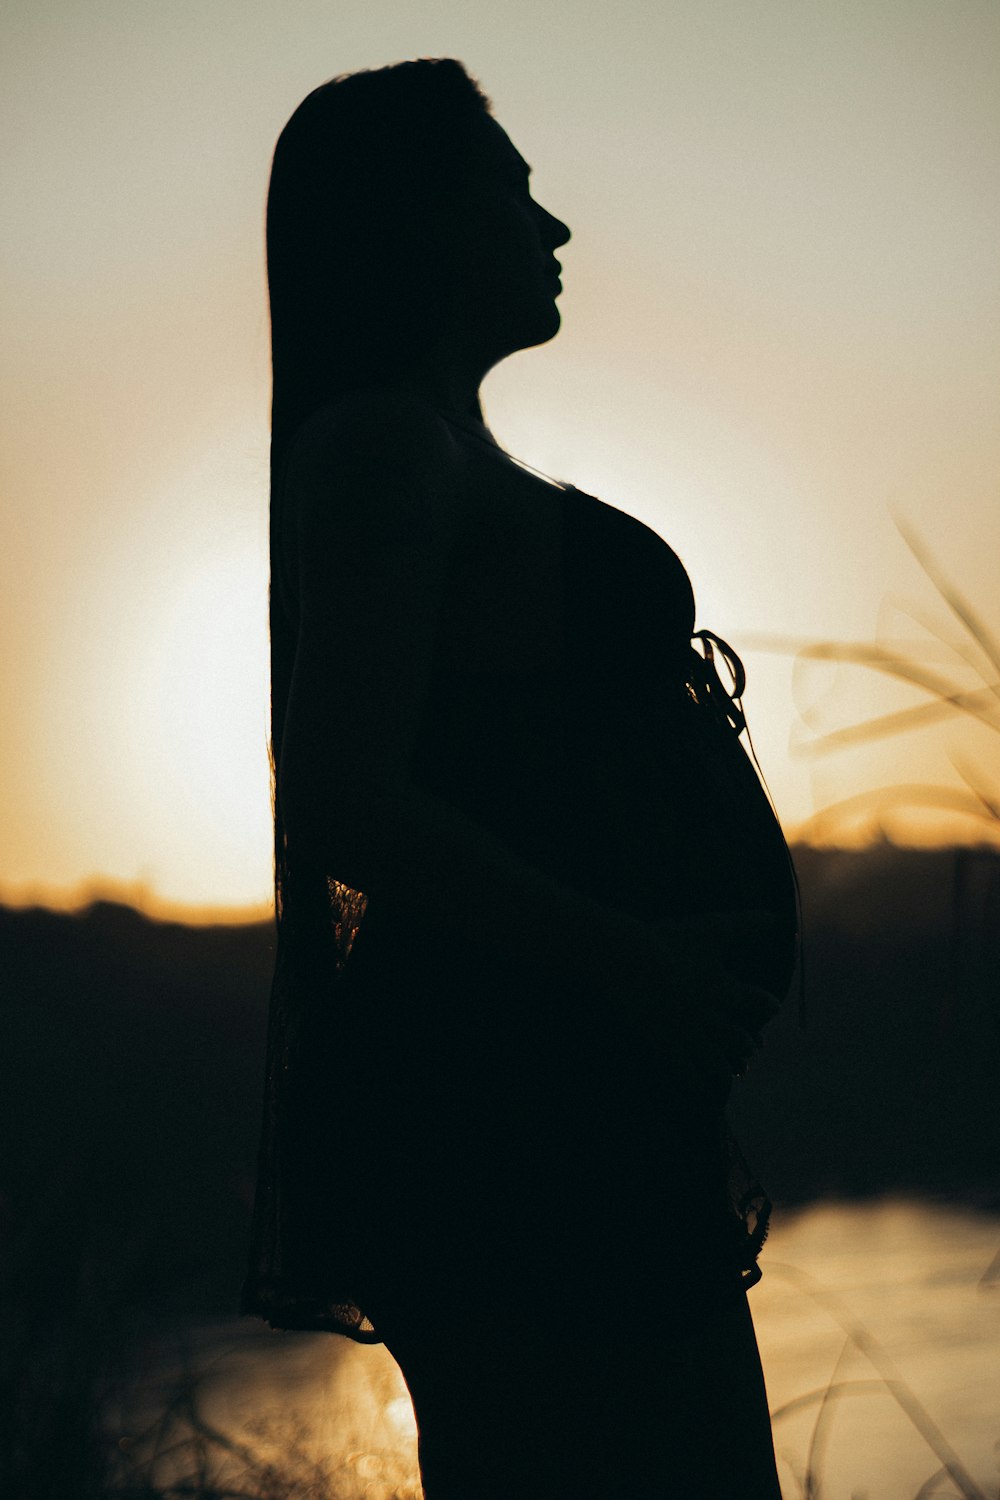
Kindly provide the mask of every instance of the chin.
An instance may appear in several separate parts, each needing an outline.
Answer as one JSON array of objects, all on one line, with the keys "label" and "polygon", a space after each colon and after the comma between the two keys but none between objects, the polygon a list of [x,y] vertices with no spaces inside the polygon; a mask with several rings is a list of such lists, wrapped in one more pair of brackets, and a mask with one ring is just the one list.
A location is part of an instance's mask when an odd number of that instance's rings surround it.
[{"label": "chin", "polygon": [[523,334],[515,348],[525,348],[534,347],[549,341],[558,333],[561,326],[561,314],[554,300],[548,300],[542,307],[534,310],[530,319],[524,320]]},{"label": "chin", "polygon": [[557,334],[561,326],[561,315],[559,310],[553,301],[551,307],[547,326],[547,330],[537,342],[542,343],[549,341]]}]

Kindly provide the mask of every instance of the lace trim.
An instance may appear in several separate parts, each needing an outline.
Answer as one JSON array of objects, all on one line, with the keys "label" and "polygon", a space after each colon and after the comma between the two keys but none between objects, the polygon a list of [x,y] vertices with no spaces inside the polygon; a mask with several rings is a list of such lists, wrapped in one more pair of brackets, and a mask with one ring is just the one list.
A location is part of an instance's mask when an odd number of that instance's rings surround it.
[{"label": "lace trim", "polygon": [[260,1317],[276,1330],[330,1332],[342,1333],[357,1342],[374,1344],[383,1342],[370,1319],[351,1302],[335,1302],[320,1294],[294,1289],[278,1277],[255,1281],[252,1291],[245,1285],[240,1307],[241,1314]]},{"label": "lace trim", "polygon": [[349,958],[351,950],[360,930],[368,904],[367,894],[356,890],[331,876],[327,876],[326,883],[332,919],[332,930],[336,952],[335,963],[337,975],[341,973]]}]

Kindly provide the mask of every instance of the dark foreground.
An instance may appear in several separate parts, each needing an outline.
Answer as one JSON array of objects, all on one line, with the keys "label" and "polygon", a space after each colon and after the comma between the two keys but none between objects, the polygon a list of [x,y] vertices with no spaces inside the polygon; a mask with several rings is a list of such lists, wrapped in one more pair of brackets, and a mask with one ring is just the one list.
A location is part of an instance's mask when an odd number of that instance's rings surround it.
[{"label": "dark foreground", "polygon": [[[0,1408],[0,1489],[13,1496],[82,1500],[101,1494],[101,1456],[94,1452],[94,1402],[115,1377],[123,1350],[189,1319],[231,1315],[242,1273],[253,1178],[272,937],[270,926],[199,928],[153,922],[126,907],[100,903],[77,915],[0,910],[0,971],[4,976],[3,1104],[10,1150],[0,1170],[5,1337]],[[995,1061],[1000,1040],[1000,857],[982,852],[910,852],[883,846],[863,853],[798,850],[806,929],[806,1027],[800,1029],[794,991],[748,1076],[739,1084],[730,1114],[747,1154],[776,1201],[790,1206],[828,1196],[862,1198],[897,1192],[1000,1209],[1000,1116],[995,1109]]]}]

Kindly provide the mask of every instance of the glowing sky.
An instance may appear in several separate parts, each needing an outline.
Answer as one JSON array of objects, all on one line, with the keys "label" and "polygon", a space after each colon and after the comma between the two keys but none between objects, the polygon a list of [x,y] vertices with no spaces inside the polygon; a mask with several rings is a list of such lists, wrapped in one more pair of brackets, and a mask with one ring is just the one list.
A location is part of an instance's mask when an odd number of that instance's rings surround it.
[{"label": "glowing sky", "polygon": [[[563,328],[555,341],[505,362],[484,387],[486,413],[510,452],[643,518],[668,538],[690,569],[702,623],[748,648],[763,635],[872,639],[902,594],[945,616],[890,518],[890,506],[913,523],[935,556],[1000,634],[1000,6],[955,0],[141,4],[136,0],[7,5],[3,57],[3,892],[52,894],[96,876],[181,902],[244,903],[267,899],[270,807],[266,796],[266,456],[269,394],[262,211],[270,153],[286,117],[310,87],[339,72],[411,56],[456,55],[482,80],[501,121],[533,165],[535,196],[565,220]],[[929,780],[958,786],[950,754],[970,758],[1000,789],[994,733],[958,722],[816,762],[789,748],[804,736],[800,709],[831,686],[818,669],[796,680],[789,657],[746,648],[753,740],[786,825],[793,830],[821,804],[880,784]],[[827,701],[831,724],[913,701],[844,672]]]}]

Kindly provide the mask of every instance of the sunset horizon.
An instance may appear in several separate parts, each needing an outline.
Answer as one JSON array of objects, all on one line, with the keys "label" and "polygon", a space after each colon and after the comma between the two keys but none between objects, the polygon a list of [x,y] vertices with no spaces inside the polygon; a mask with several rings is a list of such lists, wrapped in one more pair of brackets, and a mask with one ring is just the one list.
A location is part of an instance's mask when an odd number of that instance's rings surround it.
[{"label": "sunset horizon", "polygon": [[[482,386],[486,421],[513,457],[639,517],[671,545],[691,575],[699,621],[733,643],[749,669],[745,707],[754,747],[787,834],[794,838],[823,807],[887,786],[940,786],[951,799],[991,791],[998,713],[981,709],[998,675],[907,545],[911,536],[978,617],[987,646],[1000,635],[994,572],[1000,549],[1000,290],[996,269],[1000,208],[993,165],[1000,151],[1000,15],[976,5],[755,6],[623,8],[611,36],[601,10],[580,6],[569,38],[555,7],[533,8],[526,27],[448,6],[435,19],[398,5],[328,9],[310,0],[247,20],[229,0],[179,25],[114,2],[97,15],[66,4],[20,14],[4,63],[9,124],[3,150],[12,214],[4,231],[9,308],[0,377],[5,399],[4,492],[7,532],[0,603],[6,731],[0,753],[5,809],[0,885],[7,892],[66,889],[100,878],[195,907],[267,904],[272,860],[268,779],[267,534],[270,361],[262,218],[274,141],[299,98],[326,77],[408,56],[458,56],[481,79],[510,138],[532,164],[537,198],[567,220],[558,337],[502,362]],[[889,653],[901,643],[978,709],[919,717],[927,695],[881,672],[758,648],[776,640],[867,643]],[[909,716],[906,731],[817,753],[809,741],[894,712]],[[976,827],[957,819],[933,838],[978,838]]]}]

